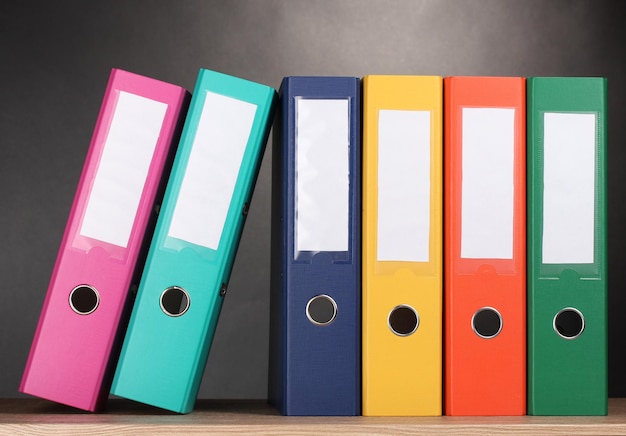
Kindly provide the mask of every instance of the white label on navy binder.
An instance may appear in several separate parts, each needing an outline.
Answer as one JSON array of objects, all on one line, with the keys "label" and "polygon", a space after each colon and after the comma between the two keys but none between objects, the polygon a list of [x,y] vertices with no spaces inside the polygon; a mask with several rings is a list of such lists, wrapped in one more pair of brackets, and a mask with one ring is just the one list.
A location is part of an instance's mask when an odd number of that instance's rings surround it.
[{"label": "white label on navy binder", "polygon": [[378,261],[399,261],[428,262],[430,242],[430,175],[431,161],[430,157],[431,137],[430,111],[380,110],[378,121],[378,206],[377,255]]},{"label": "white label on navy binder", "polygon": [[126,92],[120,91],[88,201],[80,230],[81,235],[126,248],[128,243],[151,162],[161,130],[167,108],[167,104]]},{"label": "white label on navy binder", "polygon": [[542,259],[544,264],[589,264],[594,262],[595,164],[596,132],[596,115],[589,113],[544,113],[544,170]]},{"label": "white label on navy binder", "polygon": [[462,108],[462,184],[461,229],[461,258],[513,259],[514,175],[515,119],[515,108]]},{"label": "white label on navy binder", "polygon": [[197,129],[169,229],[168,235],[210,249],[217,250],[225,223],[244,154],[254,120],[257,106],[251,103],[211,92],[207,92]]},{"label": "white label on navy binder", "polygon": [[295,135],[296,177],[295,251],[349,251],[349,99],[300,99],[296,100],[296,131]]}]

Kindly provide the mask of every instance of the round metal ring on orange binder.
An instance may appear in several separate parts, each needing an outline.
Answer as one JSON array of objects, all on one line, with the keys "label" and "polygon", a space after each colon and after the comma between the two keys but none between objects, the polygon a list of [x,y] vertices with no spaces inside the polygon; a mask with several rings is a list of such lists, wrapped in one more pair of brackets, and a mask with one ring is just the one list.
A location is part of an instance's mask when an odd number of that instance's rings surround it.
[{"label": "round metal ring on orange binder", "polygon": [[480,337],[486,339],[490,339],[496,337],[501,332],[503,325],[502,317],[499,311],[492,307],[482,307],[473,314],[471,321],[472,330]]}]

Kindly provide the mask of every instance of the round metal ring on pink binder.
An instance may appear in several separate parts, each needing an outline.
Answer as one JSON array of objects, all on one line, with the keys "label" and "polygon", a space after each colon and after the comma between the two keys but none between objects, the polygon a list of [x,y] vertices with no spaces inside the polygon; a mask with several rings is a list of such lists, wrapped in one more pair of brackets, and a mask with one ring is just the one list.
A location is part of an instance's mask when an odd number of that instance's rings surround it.
[{"label": "round metal ring on pink binder", "polygon": [[81,315],[87,315],[93,313],[98,307],[100,300],[99,294],[95,288],[88,285],[83,284],[76,287],[70,292],[69,299],[69,304],[73,311]]}]

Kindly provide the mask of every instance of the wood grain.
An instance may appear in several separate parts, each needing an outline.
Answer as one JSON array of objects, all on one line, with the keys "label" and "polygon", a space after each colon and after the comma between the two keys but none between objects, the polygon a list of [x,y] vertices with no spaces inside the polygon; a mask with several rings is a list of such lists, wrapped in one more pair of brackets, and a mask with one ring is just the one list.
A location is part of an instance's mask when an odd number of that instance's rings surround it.
[{"label": "wood grain", "polygon": [[324,434],[347,435],[412,435],[416,434],[451,435],[626,435],[626,398],[611,398],[609,402],[609,415],[600,417],[533,417],[529,416],[511,417],[283,417],[263,401],[225,401],[199,400],[193,412],[187,415],[180,415],[120,399],[110,399],[106,412],[95,414],[81,411],[39,399],[0,399],[0,435],[60,435],[75,434],[105,436],[110,435],[191,435],[212,434],[263,435],[317,435]]}]

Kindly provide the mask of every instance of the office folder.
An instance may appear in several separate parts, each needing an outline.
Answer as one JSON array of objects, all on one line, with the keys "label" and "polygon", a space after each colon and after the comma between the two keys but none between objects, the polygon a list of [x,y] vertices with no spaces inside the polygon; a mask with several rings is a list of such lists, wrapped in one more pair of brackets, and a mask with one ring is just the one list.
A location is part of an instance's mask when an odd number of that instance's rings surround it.
[{"label": "office folder", "polygon": [[607,177],[606,169],[607,83],[605,78],[548,78],[534,77],[527,80],[528,194],[528,413],[534,415],[606,415],[608,406],[607,379]]},{"label": "office folder", "polygon": [[163,194],[162,176],[170,170],[173,146],[177,143],[189,100],[187,91],[177,86],[117,69],[112,69],[100,111],[51,278],[20,387],[22,392],[89,411],[99,410],[107,398],[121,340],[128,317],[132,293],[128,291],[136,285],[156,217],[154,211]]},{"label": "office folder", "polygon": [[280,93],[280,107],[273,145],[272,248],[269,399],[283,415],[359,415],[361,403],[360,361],[361,237],[360,164],[360,79],[352,77],[288,77],[283,80]]},{"label": "office folder", "polygon": [[526,105],[525,79],[513,77],[446,77],[444,81],[444,272],[444,317],[445,347],[444,394],[446,415],[524,415],[526,410]]},{"label": "office folder", "polygon": [[440,415],[442,406],[442,129],[442,78],[435,76],[366,76],[363,80],[363,229],[362,358],[362,415]]},{"label": "office folder", "polygon": [[116,395],[179,413],[187,413],[192,410],[203,374],[253,191],[271,123],[277,91],[267,86],[201,68],[198,77],[158,219],[122,349],[111,392]]}]

